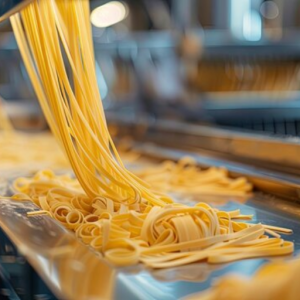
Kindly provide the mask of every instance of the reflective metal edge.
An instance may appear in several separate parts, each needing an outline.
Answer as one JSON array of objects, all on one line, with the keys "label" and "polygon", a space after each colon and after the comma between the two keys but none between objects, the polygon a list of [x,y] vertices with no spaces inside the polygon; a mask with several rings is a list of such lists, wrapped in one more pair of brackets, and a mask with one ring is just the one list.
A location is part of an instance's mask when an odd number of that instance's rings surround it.
[{"label": "reflective metal edge", "polygon": [[28,217],[26,212],[40,209],[30,201],[16,201],[4,199],[0,199],[0,226],[15,245],[20,253],[26,258],[56,296],[60,299],[109,299],[113,298],[115,278],[116,270],[100,257],[83,244],[71,233],[65,229],[48,216],[40,216]]},{"label": "reflective metal edge", "polygon": [[264,164],[268,168],[273,169],[276,167],[280,170],[287,168],[289,172],[297,172],[299,175],[300,165],[300,138],[296,137],[287,137],[281,138],[267,135],[263,135],[217,128],[215,127],[199,125],[193,125],[181,122],[169,121],[156,121],[132,120],[125,118],[110,116],[109,121],[112,126],[116,126],[120,136],[128,134],[138,141],[146,141],[171,148],[178,149],[193,149],[197,150],[202,149],[212,151],[216,154],[221,154],[231,158],[236,161],[238,157],[254,164]]}]

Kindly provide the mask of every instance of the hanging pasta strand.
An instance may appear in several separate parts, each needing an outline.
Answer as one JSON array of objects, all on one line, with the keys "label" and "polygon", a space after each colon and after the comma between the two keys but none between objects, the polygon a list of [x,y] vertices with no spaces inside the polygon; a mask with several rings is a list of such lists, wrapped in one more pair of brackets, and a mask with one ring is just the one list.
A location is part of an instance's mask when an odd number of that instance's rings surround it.
[{"label": "hanging pasta strand", "polygon": [[[165,197],[163,202],[158,195],[149,190],[147,185],[124,168],[108,131],[101,100],[97,85],[90,33],[90,29],[87,29],[88,10],[85,1],[63,1],[58,8],[55,1],[36,1],[23,10],[21,14],[26,36],[22,28],[21,19],[17,16],[12,16],[12,23],[26,67],[30,69],[31,78],[45,114],[52,124],[57,137],[65,150],[75,174],[87,194],[91,197],[95,197],[100,194],[116,201],[127,204],[139,202],[143,199],[153,204],[162,206],[171,201]],[[68,60],[68,64],[72,72],[73,89],[68,77],[60,45],[61,43]],[[36,64],[37,72],[34,72],[34,67],[32,63],[32,57]],[[31,54],[27,49],[31,49]],[[27,37],[27,46],[25,42]]]}]

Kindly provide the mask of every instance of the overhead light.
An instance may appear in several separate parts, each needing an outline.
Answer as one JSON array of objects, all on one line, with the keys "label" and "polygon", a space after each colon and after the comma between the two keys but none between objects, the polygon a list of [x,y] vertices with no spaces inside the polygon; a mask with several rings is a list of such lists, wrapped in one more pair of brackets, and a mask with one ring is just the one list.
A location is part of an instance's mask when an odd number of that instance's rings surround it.
[{"label": "overhead light", "polygon": [[277,4],[273,1],[266,1],[261,4],[260,11],[264,18],[269,19],[274,19],[278,17],[279,13],[279,9]]},{"label": "overhead light", "polygon": [[117,1],[111,1],[94,9],[91,14],[90,18],[92,23],[95,27],[98,27],[103,28],[108,27],[120,22],[126,18],[128,14],[128,7],[125,3]]}]

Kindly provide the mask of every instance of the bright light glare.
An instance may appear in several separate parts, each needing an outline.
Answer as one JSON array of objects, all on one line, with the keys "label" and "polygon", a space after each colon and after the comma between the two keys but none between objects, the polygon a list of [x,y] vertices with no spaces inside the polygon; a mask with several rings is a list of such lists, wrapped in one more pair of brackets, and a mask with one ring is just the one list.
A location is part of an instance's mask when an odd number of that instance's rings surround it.
[{"label": "bright light glare", "polygon": [[91,14],[91,21],[94,26],[102,28],[108,27],[120,22],[126,18],[128,14],[128,8],[124,3],[117,1],[111,1],[94,9]]},{"label": "bright light glare", "polygon": [[244,16],[243,21],[243,34],[245,39],[249,41],[258,41],[261,39],[262,33],[262,22],[259,13],[253,10],[249,10]]}]

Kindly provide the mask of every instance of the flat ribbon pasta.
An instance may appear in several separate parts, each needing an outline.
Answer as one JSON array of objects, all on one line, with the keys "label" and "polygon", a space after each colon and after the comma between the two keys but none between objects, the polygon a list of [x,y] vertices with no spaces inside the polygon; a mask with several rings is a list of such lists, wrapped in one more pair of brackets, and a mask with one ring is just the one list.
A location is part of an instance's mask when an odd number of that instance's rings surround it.
[{"label": "flat ribbon pasta", "polygon": [[[74,231],[77,237],[103,255],[108,261],[120,266],[135,264],[141,262],[152,268],[168,268],[200,261],[207,261],[211,263],[223,263],[246,258],[269,256],[286,255],[293,252],[293,243],[284,241],[277,232],[290,233],[288,229],[259,224],[246,223],[242,220],[251,220],[252,215],[242,215],[239,210],[229,211],[220,211],[204,203],[198,203],[192,207],[181,204],[172,203],[162,207],[142,202],[133,204],[129,206],[115,202],[108,198],[99,196],[92,198],[85,195],[77,180],[67,175],[56,176],[53,172],[45,170],[38,173],[32,178],[18,178],[14,183],[14,188],[22,194],[16,194],[13,199],[30,199],[41,208],[40,213],[47,213],[68,229]],[[36,213],[31,211],[30,215]]]}]

